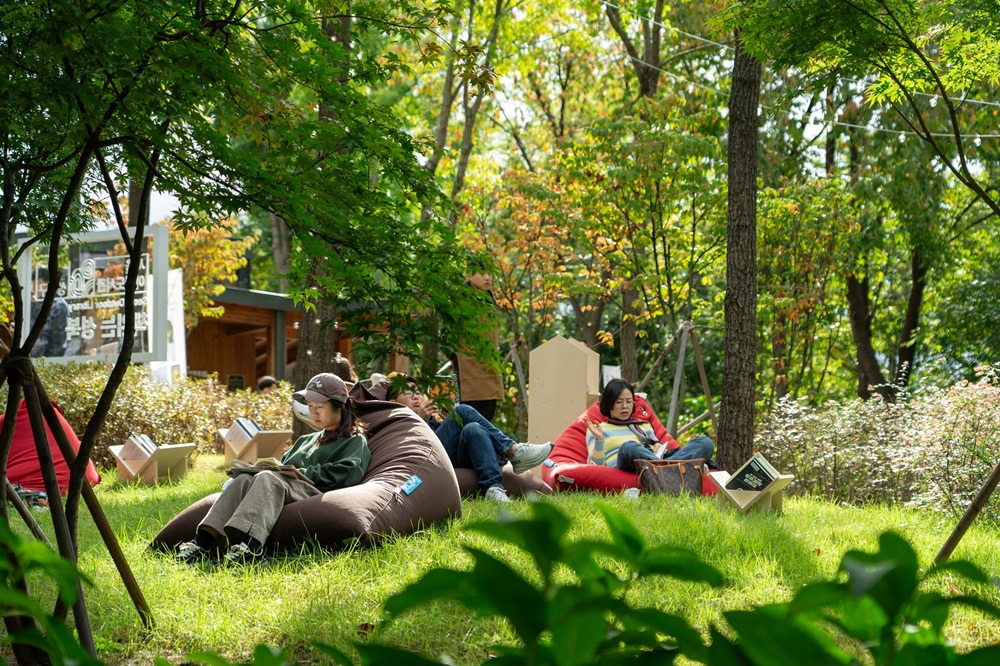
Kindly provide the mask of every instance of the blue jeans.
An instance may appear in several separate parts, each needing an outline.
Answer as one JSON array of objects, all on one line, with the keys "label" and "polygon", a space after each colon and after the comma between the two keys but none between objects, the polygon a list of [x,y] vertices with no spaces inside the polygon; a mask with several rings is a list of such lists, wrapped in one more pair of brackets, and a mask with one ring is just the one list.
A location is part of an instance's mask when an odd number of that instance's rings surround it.
[{"label": "blue jeans", "polygon": [[[700,435],[693,438],[683,447],[666,453],[664,459],[675,460],[688,460],[698,458],[703,458],[707,460],[712,457],[714,450],[714,444],[708,437]],[[618,469],[629,472],[636,472],[635,459],[660,460],[650,449],[636,441],[629,441],[620,446],[617,453],[616,464]]]},{"label": "blue jeans", "polygon": [[454,468],[472,468],[477,471],[479,487],[484,490],[494,485],[502,485],[502,466],[507,463],[506,453],[515,442],[498,429],[478,412],[467,404],[459,404],[435,430]]}]

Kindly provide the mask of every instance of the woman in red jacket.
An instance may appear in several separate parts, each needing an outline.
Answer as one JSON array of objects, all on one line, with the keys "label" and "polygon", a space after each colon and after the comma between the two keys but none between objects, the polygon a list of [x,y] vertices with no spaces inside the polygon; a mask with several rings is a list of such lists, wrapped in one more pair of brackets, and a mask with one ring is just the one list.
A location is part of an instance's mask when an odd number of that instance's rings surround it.
[{"label": "woman in red jacket", "polygon": [[708,437],[701,435],[692,438],[685,446],[671,449],[664,447],[662,453],[657,452],[665,443],[658,440],[649,418],[635,412],[635,391],[630,383],[622,379],[613,379],[605,386],[600,399],[600,413],[609,419],[603,423],[597,423],[587,417],[587,443],[590,463],[611,466],[626,472],[635,472],[635,459],[663,460],[710,459],[714,452],[714,444]]}]

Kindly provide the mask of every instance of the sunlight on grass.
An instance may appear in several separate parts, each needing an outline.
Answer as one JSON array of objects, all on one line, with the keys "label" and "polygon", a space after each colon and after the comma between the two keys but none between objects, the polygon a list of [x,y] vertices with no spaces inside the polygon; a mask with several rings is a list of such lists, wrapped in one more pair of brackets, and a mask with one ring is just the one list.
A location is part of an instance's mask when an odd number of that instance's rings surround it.
[{"label": "sunlight on grass", "polygon": [[[470,565],[462,546],[475,546],[509,562],[535,580],[532,561],[518,549],[465,529],[471,522],[495,520],[501,514],[528,517],[528,503],[516,501],[508,511],[481,499],[463,502],[464,518],[430,527],[411,536],[390,539],[380,547],[328,553],[309,548],[255,565],[231,568],[177,565],[168,555],[145,550],[151,539],[170,518],[194,501],[217,490],[225,478],[221,455],[200,455],[182,481],[153,487],[117,484],[113,470],[106,470],[96,491],[152,613],[156,626],[147,634],[89,515],[83,510],[80,522],[80,567],[95,584],[86,597],[102,658],[109,663],[152,663],[152,657],[212,649],[232,659],[246,659],[257,643],[281,646],[303,660],[315,659],[312,642],[328,643],[350,652],[352,641],[364,640],[383,619],[381,603],[432,567]],[[636,501],[610,495],[603,499],[622,510],[650,542],[688,548],[723,573],[729,583],[721,590],[654,576],[632,591],[628,601],[682,614],[702,631],[719,622],[721,611],[786,600],[804,583],[834,577],[841,556],[849,549],[874,549],[880,532],[891,528],[908,539],[928,566],[955,524],[939,515],[892,507],[847,508],[812,499],[787,498],[783,514],[741,514],[720,507],[713,498],[646,496]],[[479,663],[487,657],[490,644],[514,642],[513,634],[501,619],[475,619],[455,606],[436,604],[398,619],[380,638],[430,656],[450,655],[459,663]],[[549,498],[574,518],[572,539],[606,539],[608,526],[594,506],[595,495],[569,494]],[[996,527],[977,523],[964,538],[954,557],[969,559],[994,576],[1000,576],[1000,541]],[[1000,626],[971,611],[960,611],[951,623],[953,639],[960,645],[979,644],[1000,633]],[[1000,598],[994,589],[978,591],[996,604]],[[49,534],[48,514],[36,514]],[[24,525],[12,520],[19,532],[27,533]]]}]

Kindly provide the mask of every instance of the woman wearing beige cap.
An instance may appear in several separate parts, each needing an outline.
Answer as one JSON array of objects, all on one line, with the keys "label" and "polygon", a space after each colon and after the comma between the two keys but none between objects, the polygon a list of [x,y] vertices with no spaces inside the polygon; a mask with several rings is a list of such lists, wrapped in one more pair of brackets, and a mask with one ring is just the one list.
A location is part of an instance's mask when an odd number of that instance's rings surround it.
[{"label": "woman wearing beige cap", "polygon": [[195,539],[182,545],[174,559],[180,562],[192,563],[208,558],[213,551],[218,552],[227,547],[221,561],[227,564],[243,562],[263,555],[265,542],[284,505],[331,490],[358,484],[367,470],[370,454],[364,434],[364,428],[343,380],[330,372],[313,376],[304,389],[293,394],[294,400],[307,404],[310,416],[319,431],[298,438],[281,459],[281,464],[294,466],[307,479],[291,478],[272,471],[236,475],[227,485],[197,529]]}]

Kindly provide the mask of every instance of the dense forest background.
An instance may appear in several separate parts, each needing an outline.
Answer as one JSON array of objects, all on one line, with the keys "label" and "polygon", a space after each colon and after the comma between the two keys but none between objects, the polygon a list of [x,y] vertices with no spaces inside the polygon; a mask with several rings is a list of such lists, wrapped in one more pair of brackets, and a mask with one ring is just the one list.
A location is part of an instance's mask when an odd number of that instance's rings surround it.
[{"label": "dense forest background", "polygon": [[[98,225],[147,219],[152,191],[175,196],[182,207],[170,222],[176,231],[209,230],[250,239],[252,287],[291,293],[310,308],[299,338],[305,352],[293,382],[327,368],[333,352],[326,330],[335,322],[354,335],[359,373],[384,368],[391,353],[407,353],[425,378],[437,374],[457,347],[487,353],[482,309],[461,290],[466,262],[482,258],[492,265],[510,397],[502,417],[508,429],[524,429],[514,357],[527,377],[530,351],[557,333],[581,341],[646,391],[659,411],[669,399],[678,352],[668,344],[687,321],[696,331],[712,396],[723,399],[723,412],[769,411],[781,398],[802,399],[813,405],[856,396],[894,400],[901,390],[973,378],[999,347],[997,204],[999,50],[997,0],[706,2],[647,0],[412,0],[239,0],[71,3],[3,3],[5,183],[0,219],[10,243],[17,225],[27,225],[41,242]],[[687,416],[702,414],[708,405],[690,352],[683,371]],[[724,396],[746,377],[756,389]],[[751,421],[733,425],[746,441]]]},{"label": "dense forest background", "polygon": [[[735,46],[733,25],[767,18],[732,15],[729,2],[583,1],[458,0],[447,4],[435,28],[412,42],[392,44],[380,55],[402,67],[369,94],[392,109],[423,150],[421,160],[448,200],[423,215],[441,215],[470,252],[486,252],[496,267],[494,289],[501,313],[502,354],[514,350],[527,373],[529,351],[557,333],[580,340],[633,381],[643,380],[655,407],[666,409],[678,351],[662,352],[685,320],[694,323],[713,396],[721,396],[727,238],[727,115]],[[798,39],[797,64],[780,63],[780,39],[762,38],[747,27],[748,43],[763,60],[759,112],[757,251],[757,403],[764,412],[784,397],[816,403],[878,393],[891,399],[899,389],[918,384],[945,385],[975,376],[977,367],[994,361],[1000,341],[996,306],[1000,290],[996,212],[948,164],[960,156],[986,192],[996,191],[1000,117],[995,72],[965,77],[960,94],[899,61],[846,63],[829,50],[808,61],[823,36]],[[941,72],[954,71],[961,52],[942,43],[930,44],[931,24],[945,20],[940,3],[870,3],[858,5],[883,17],[898,15]],[[272,225],[248,218],[264,235],[253,259],[255,287],[277,289]],[[685,367],[688,417],[705,411],[705,397],[689,350]],[[447,360],[433,348],[406,349],[428,373]],[[962,26],[995,34],[997,19],[975,14],[971,1]],[[358,51],[384,49],[373,30],[355,43]],[[524,420],[514,400],[506,406],[508,425]],[[508,361],[508,385],[516,398],[516,374]],[[371,358],[361,353],[358,367],[364,373]],[[819,19],[804,12],[799,19],[814,26]],[[883,38],[898,47],[902,40],[890,32]]]}]

